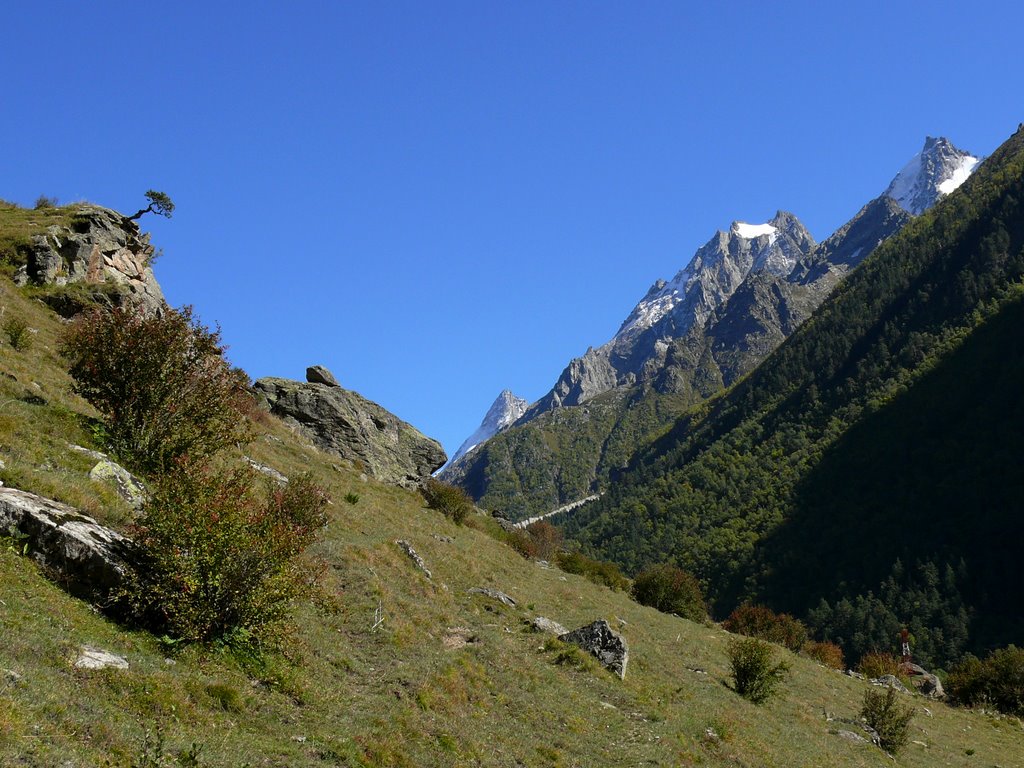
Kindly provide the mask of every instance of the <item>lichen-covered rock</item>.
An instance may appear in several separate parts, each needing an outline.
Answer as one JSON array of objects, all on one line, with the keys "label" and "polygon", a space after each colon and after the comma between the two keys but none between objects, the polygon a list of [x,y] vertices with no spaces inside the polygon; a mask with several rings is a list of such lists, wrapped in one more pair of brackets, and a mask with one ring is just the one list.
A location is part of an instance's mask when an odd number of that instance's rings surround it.
[{"label": "lichen-covered rock", "polygon": [[123,585],[132,551],[131,541],[69,506],[16,489],[0,488],[0,535],[20,535],[25,537],[31,557],[55,573],[61,585],[74,595],[98,599]]},{"label": "lichen-covered rock", "polygon": [[[50,226],[46,232],[35,236],[27,261],[15,278],[20,284],[51,285],[65,285],[73,283],[116,286],[117,290],[110,297],[119,303],[127,302],[139,307],[148,315],[159,314],[167,305],[150,265],[154,251],[147,234],[141,232],[136,224],[115,211],[90,204],[79,204],[74,210],[70,226]],[[71,315],[76,307],[68,305],[62,313]]]},{"label": "lichen-covered rock", "polygon": [[559,640],[576,645],[597,658],[600,663],[624,680],[629,657],[628,647],[624,638],[612,629],[606,621],[601,619],[560,636]]},{"label": "lichen-covered rock", "polygon": [[140,510],[147,499],[146,491],[140,480],[118,464],[108,459],[101,459],[90,471],[89,476],[91,480],[113,483],[119,494],[133,509]]},{"label": "lichen-covered rock", "polygon": [[385,409],[352,391],[322,383],[304,383],[281,378],[268,377],[257,380],[254,388],[271,412],[296,429],[320,448],[349,460],[360,462],[371,475],[380,480],[414,489],[434,471],[444,464],[447,458],[441,445]]}]

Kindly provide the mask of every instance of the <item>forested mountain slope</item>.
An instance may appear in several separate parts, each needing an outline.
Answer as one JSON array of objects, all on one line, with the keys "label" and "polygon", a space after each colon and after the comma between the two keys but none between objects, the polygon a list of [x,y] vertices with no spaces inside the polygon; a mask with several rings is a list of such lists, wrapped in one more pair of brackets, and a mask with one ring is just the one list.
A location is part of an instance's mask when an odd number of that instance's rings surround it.
[{"label": "forested mountain slope", "polygon": [[849,598],[879,585],[896,566],[949,564],[960,573],[959,588],[975,614],[976,642],[985,642],[1005,628],[1024,594],[1024,579],[1014,546],[1024,532],[1024,520],[1015,512],[1020,496],[1019,472],[1012,471],[1013,456],[1020,456],[1021,410],[1014,397],[1021,389],[1019,320],[1024,257],[1024,132],[1018,130],[961,188],[876,250],[789,340],[737,386],[680,420],[671,431],[642,451],[604,499],[579,510],[565,523],[568,533],[586,547],[633,569],[668,558],[694,571],[704,581],[720,612],[751,596],[803,614],[820,598]]}]

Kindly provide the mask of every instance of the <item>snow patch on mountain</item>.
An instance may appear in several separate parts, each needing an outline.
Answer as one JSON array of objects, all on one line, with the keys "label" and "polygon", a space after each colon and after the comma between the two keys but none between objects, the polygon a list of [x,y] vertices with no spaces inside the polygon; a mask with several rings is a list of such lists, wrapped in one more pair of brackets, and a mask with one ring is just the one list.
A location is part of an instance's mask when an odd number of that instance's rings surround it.
[{"label": "snow patch on mountain", "polygon": [[741,237],[748,239],[754,239],[765,235],[774,236],[777,232],[777,228],[769,223],[759,224],[755,225],[739,221],[734,221],[731,230]]},{"label": "snow patch on mountain", "polygon": [[944,195],[950,194],[965,182],[980,162],[979,158],[973,157],[968,155],[960,159],[960,164],[954,170],[951,176],[947,179],[939,184],[937,188],[940,193]]}]

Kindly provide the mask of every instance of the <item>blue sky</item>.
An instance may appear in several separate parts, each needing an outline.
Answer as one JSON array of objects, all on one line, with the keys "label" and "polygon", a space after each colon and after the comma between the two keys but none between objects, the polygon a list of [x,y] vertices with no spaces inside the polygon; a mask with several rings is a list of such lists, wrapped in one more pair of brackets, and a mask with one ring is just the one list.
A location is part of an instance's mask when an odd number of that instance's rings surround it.
[{"label": "blue sky", "polygon": [[943,135],[974,154],[988,154],[1024,120],[1020,97],[1024,74],[1024,9],[1015,2],[709,3],[669,2],[118,3],[26,2],[5,14],[3,115],[0,125],[0,197],[29,205],[41,194],[136,211],[149,187],[167,192],[178,206],[173,219],[143,218],[164,253],[155,271],[172,305],[193,304],[204,322],[221,324],[231,360],[254,376],[303,377],[306,365],[326,364],[344,385],[378,402],[454,451],[503,387],[534,401],[547,391],[570,359],[607,340],[655,278],[670,278],[714,232],[736,219],[762,223],[780,209],[791,210],[822,240],[881,190],[930,135]]}]

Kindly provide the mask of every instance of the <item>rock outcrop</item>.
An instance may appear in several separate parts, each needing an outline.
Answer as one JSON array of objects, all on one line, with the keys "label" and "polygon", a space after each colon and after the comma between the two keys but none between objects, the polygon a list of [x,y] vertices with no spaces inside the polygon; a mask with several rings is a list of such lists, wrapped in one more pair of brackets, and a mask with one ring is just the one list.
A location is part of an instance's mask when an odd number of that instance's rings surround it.
[{"label": "rock outcrop", "polygon": [[[70,223],[66,226],[54,225],[41,234],[35,236],[25,264],[15,275],[15,281],[22,285],[63,285],[78,283],[97,286],[104,285],[116,289],[104,295],[117,304],[129,303],[139,307],[147,314],[159,314],[167,305],[150,265],[155,252],[147,234],[141,232],[136,224],[115,211],[95,205],[82,204],[75,207]],[[53,308],[65,315],[73,314],[82,308],[69,298],[52,297]]]},{"label": "rock outcrop", "polygon": [[612,629],[606,621],[602,619],[562,635],[558,638],[564,642],[574,644],[596,657],[601,664],[624,680],[629,657],[628,647],[624,638]]},{"label": "rock outcrop", "polygon": [[379,405],[339,386],[316,382],[303,383],[282,378],[268,377],[257,380],[253,388],[271,412],[305,436],[321,449],[362,465],[369,474],[382,481],[413,488],[444,464],[447,458],[442,446]]},{"label": "rock outcrop", "polygon": [[123,584],[132,550],[131,541],[71,507],[16,489],[0,488],[0,535],[23,537],[28,545],[28,555],[53,573],[59,583],[72,594],[92,599],[101,599]]}]

